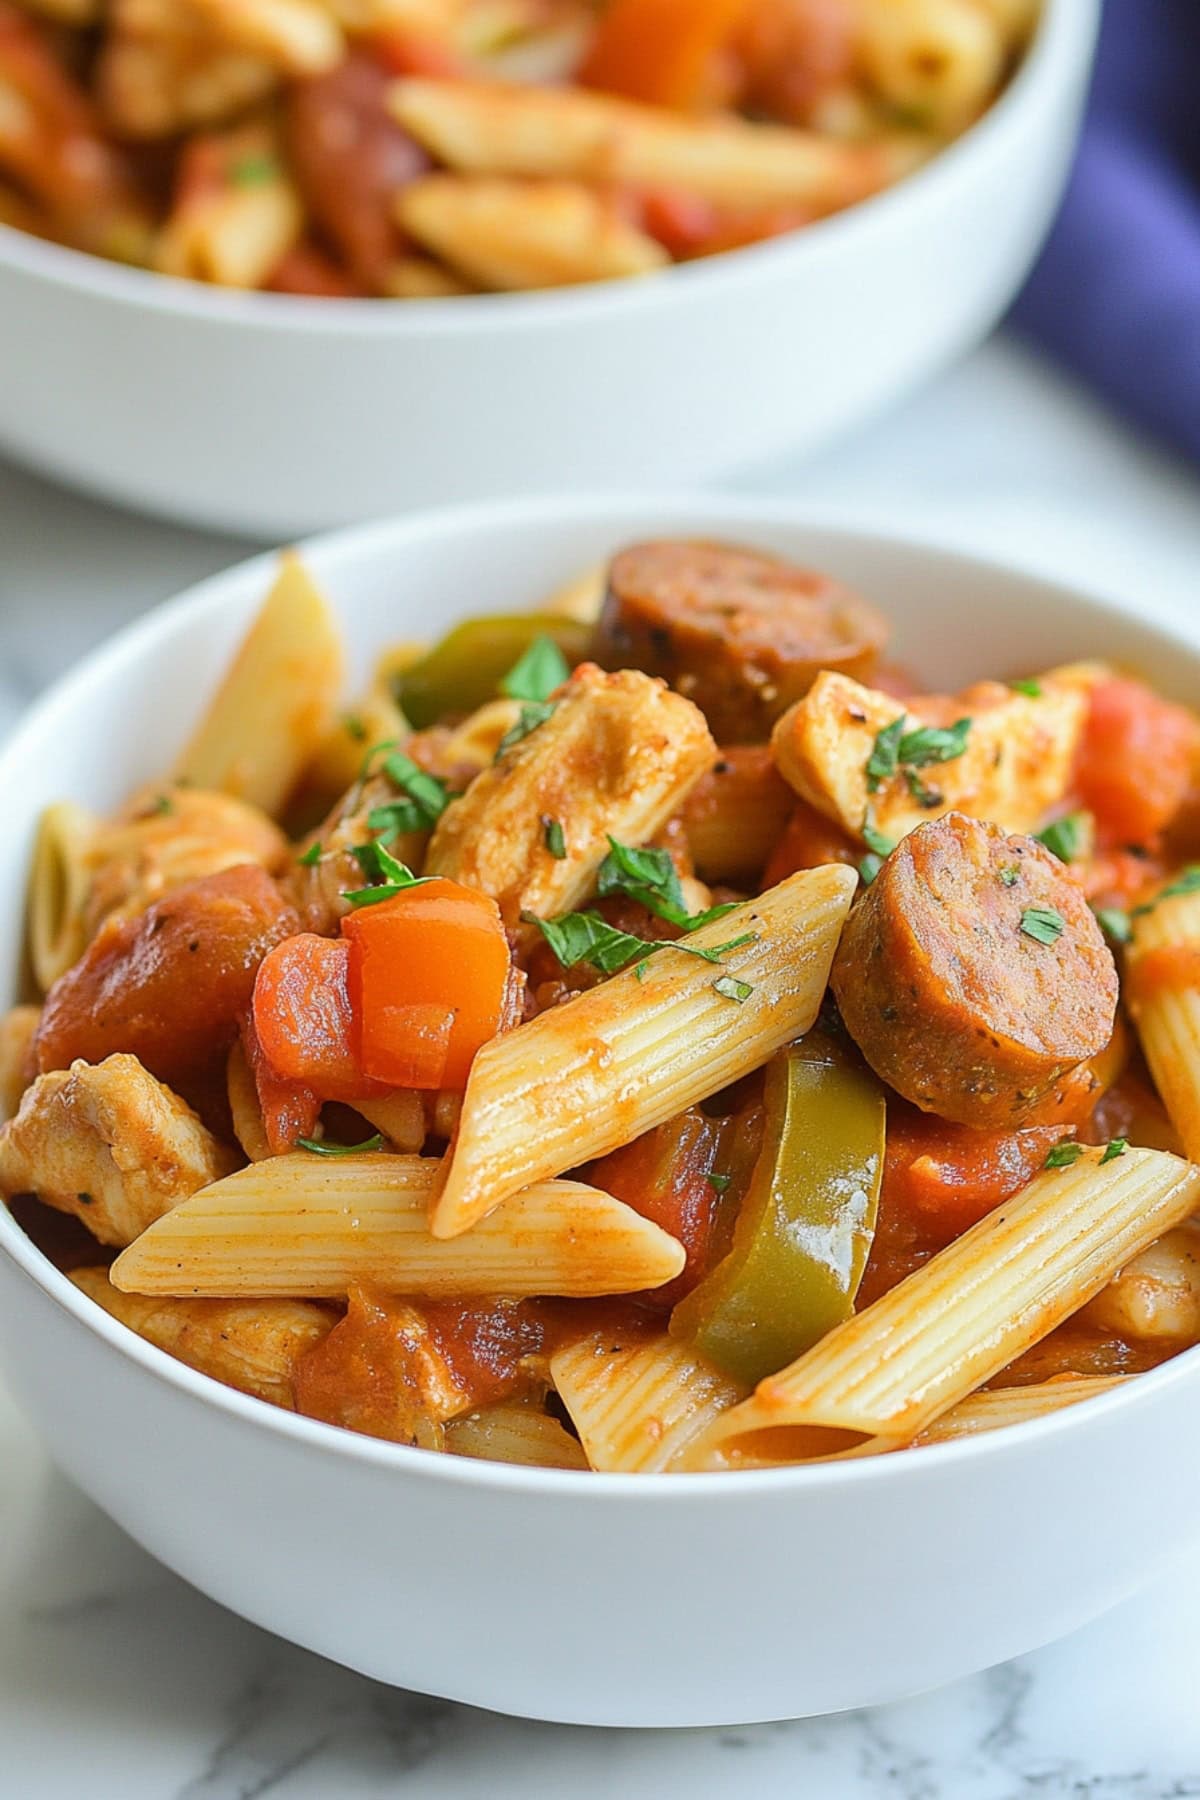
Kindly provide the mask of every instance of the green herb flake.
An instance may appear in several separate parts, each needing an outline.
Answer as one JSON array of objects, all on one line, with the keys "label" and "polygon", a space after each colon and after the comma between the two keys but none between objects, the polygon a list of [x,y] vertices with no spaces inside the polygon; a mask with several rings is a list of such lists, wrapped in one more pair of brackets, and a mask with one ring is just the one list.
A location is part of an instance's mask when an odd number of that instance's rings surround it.
[{"label": "green herb flake", "polygon": [[861,830],[861,834],[867,847],[877,858],[884,859],[897,847],[897,841],[877,829],[871,810],[868,806]]},{"label": "green herb flake", "polygon": [[898,752],[907,717],[902,714],[877,734],[866,767],[867,788],[870,793],[877,792],[882,783],[894,776],[897,771],[899,760]]},{"label": "green herb flake", "polygon": [[428,820],[421,808],[411,799],[387,804],[371,809],[367,818],[368,827],[383,846],[388,847],[399,835],[415,833],[428,829]]},{"label": "green herb flake", "polygon": [[1044,945],[1052,945],[1057,942],[1065,928],[1065,922],[1056,909],[1047,907],[1032,907],[1024,910],[1021,916],[1020,929],[1023,934]]},{"label": "green herb flake", "polygon": [[1130,917],[1137,917],[1149,912],[1162,900],[1191,894],[1200,890],[1200,864],[1192,864],[1187,866],[1173,882],[1164,888],[1152,899],[1132,909]]},{"label": "green herb flake", "polygon": [[313,1154],[326,1157],[346,1157],[374,1152],[383,1149],[384,1139],[382,1134],[377,1133],[355,1145],[345,1145],[302,1137],[296,1140],[297,1147]]},{"label": "green herb flake", "polygon": [[913,768],[907,766],[903,771],[906,784],[911,795],[922,808],[932,810],[944,804],[945,796],[941,790],[927,786]]},{"label": "green herb flake", "polygon": [[743,1004],[754,992],[752,984],[731,976],[723,976],[713,982],[714,991],[724,997]]},{"label": "green herb flake", "polygon": [[398,748],[398,740],[392,739],[377,742],[369,747],[364,754],[356,780],[356,785],[361,787],[368,779],[378,758]]},{"label": "green herb flake", "polygon": [[446,784],[420,767],[406,755],[397,751],[389,755],[384,764],[384,772],[394,785],[407,795],[429,827],[433,827],[448,804],[450,797]]},{"label": "green herb flake", "polygon": [[1115,908],[1097,908],[1095,912],[1095,917],[1105,935],[1114,943],[1120,945],[1127,944],[1132,934],[1131,916],[1126,912]]},{"label": "green herb flake", "polygon": [[310,868],[315,866],[320,862],[322,854],[322,844],[318,839],[302,854],[297,859],[300,866]]},{"label": "green herb flake", "polygon": [[227,175],[231,185],[241,188],[262,186],[276,179],[280,172],[278,162],[271,156],[258,154],[244,156],[228,165]]},{"label": "green herb flake", "polygon": [[923,727],[901,736],[897,750],[897,760],[900,765],[916,768],[957,760],[964,752],[972,721],[969,717],[960,719],[948,728]]},{"label": "green herb flake", "polygon": [[367,725],[360,715],[354,713],[348,712],[342,715],[341,724],[345,733],[352,741],[360,743],[365,742],[367,735]]},{"label": "green herb flake", "polygon": [[1019,865],[1009,864],[1001,867],[999,873],[1000,879],[1004,886],[1011,887],[1018,881],[1020,874]]},{"label": "green herb flake", "polygon": [[858,873],[864,886],[870,887],[882,869],[884,860],[878,853],[868,853],[858,863]]},{"label": "green herb flake", "polygon": [[1043,694],[1042,686],[1038,680],[1030,678],[1011,679],[1007,684],[1012,691],[1029,698],[1041,698]]},{"label": "green herb flake", "polygon": [[1033,835],[1064,864],[1079,860],[1086,855],[1092,834],[1092,817],[1090,813],[1080,811],[1065,815]]},{"label": "green herb flake", "polygon": [[544,845],[553,859],[561,861],[566,859],[567,853],[563,824],[559,820],[543,815],[542,820]]},{"label": "green herb flake", "polygon": [[730,950],[756,941],[757,933],[747,933],[711,949],[671,941],[644,939],[613,927],[596,912],[585,911],[563,915],[554,919],[543,919],[532,914],[521,914],[524,922],[536,925],[562,967],[569,968],[583,961],[607,976],[616,973],[638,958],[637,979],[642,981],[644,962],[660,950],[676,950],[715,964]]},{"label": "green herb flake", "polygon": [[174,802],[170,796],[164,793],[158,795],[155,799],[152,806],[152,813],[161,816],[171,815],[174,811]]},{"label": "green herb flake", "polygon": [[1129,1147],[1126,1138],[1115,1138],[1108,1143],[1100,1160],[1101,1167],[1123,1156]]},{"label": "green herb flake", "polygon": [[501,693],[511,698],[527,702],[543,703],[569,678],[570,668],[557,643],[549,635],[543,634],[535,638],[511,670],[501,679],[499,686]]},{"label": "green herb flake", "polygon": [[620,894],[644,906],[648,911],[686,932],[692,932],[723,917],[734,909],[737,903],[725,903],[696,914],[689,914],[685,905],[680,879],[670,854],[662,848],[637,848],[626,845],[609,836],[610,849],[598,871],[597,890],[600,897]]},{"label": "green herb flake", "polygon": [[732,1176],[727,1173],[709,1172],[705,1178],[708,1184],[719,1194],[725,1193],[731,1184]]},{"label": "green herb flake", "polygon": [[417,877],[408,867],[393,856],[381,842],[373,841],[353,847],[351,853],[373,884],[363,889],[344,892],[343,897],[356,909],[388,900],[417,885],[423,885],[433,877]]},{"label": "green herb flake", "polygon": [[554,705],[546,702],[531,702],[522,705],[518,720],[502,738],[497,748],[495,760],[500,760],[506,752],[548,721],[555,709]]},{"label": "green herb flake", "polygon": [[1050,1149],[1042,1167],[1050,1170],[1072,1167],[1084,1154],[1084,1147],[1078,1143],[1071,1140],[1064,1140]]}]

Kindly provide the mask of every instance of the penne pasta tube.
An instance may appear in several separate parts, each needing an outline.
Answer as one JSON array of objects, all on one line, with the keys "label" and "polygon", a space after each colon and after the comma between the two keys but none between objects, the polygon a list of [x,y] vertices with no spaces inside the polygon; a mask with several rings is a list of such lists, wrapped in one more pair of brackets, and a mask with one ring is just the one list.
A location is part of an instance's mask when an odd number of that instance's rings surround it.
[{"label": "penne pasta tube", "polygon": [[921,125],[946,136],[958,133],[983,111],[1003,80],[1008,47],[999,23],[978,0],[858,0],[858,51],[866,77],[888,103],[913,115]]},{"label": "penne pasta tube", "polygon": [[[812,1026],[826,988],[832,959],[857,881],[853,870],[833,865],[802,872],[632,968],[484,1045],[473,1064],[443,1187],[430,1219],[437,1237],[454,1238],[519,1189],[615,1149],[758,1067]],[[749,938],[721,955],[719,967],[686,950],[712,952]]]},{"label": "penne pasta tube", "polygon": [[473,291],[470,284],[460,276],[431,257],[413,254],[397,258],[388,266],[383,283],[384,296],[396,299],[435,299],[459,296]]},{"label": "penne pasta tube", "polygon": [[1042,1417],[1110,1391],[1131,1378],[1127,1376],[1059,1376],[1045,1382],[981,1391],[961,1401],[929,1425],[912,1443],[914,1448],[1020,1424]]},{"label": "penne pasta tube", "polygon": [[1200,1162],[1200,892],[1166,893],[1132,917],[1132,934],[1125,955],[1123,994],[1156,1087],[1189,1158]]},{"label": "penne pasta tube", "polygon": [[685,1253],[672,1237],[614,1198],[577,1182],[542,1182],[495,1211],[478,1231],[449,1245],[429,1234],[427,1212],[440,1165],[433,1159],[382,1154],[329,1158],[301,1151],[252,1165],[209,1187],[137,1240],[113,1265],[112,1280],[122,1290],[156,1295],[344,1297],[352,1285],[365,1282],[388,1292],[433,1297],[560,1295],[582,1297],[638,1291],[662,1285],[681,1271]]},{"label": "penne pasta tube", "polygon": [[665,1333],[641,1336],[601,1331],[557,1352],[550,1361],[551,1378],[579,1434],[590,1468],[601,1472],[654,1473],[667,1470],[694,1438],[745,1394],[746,1389]]},{"label": "penne pasta tube", "polygon": [[199,22],[227,46],[262,56],[287,76],[295,78],[319,74],[335,66],[345,52],[344,38],[330,7],[321,0],[189,0]]},{"label": "penne pasta tube", "polygon": [[[247,168],[254,171],[252,179],[240,180],[232,173],[209,184],[198,182],[181,194],[159,234],[152,258],[154,268],[165,274],[239,288],[261,288],[303,231],[304,215],[300,195],[266,141],[267,148],[235,151],[232,141],[224,159],[229,169]],[[261,134],[238,133],[252,145]]]},{"label": "penne pasta tube", "polygon": [[947,1411],[1078,1310],[1131,1258],[1190,1213],[1200,1199],[1200,1170],[1164,1152],[1130,1149],[1104,1163],[1100,1150],[1086,1151],[1070,1166],[1041,1172],[1013,1201],[1004,1204],[871,1306],[836,1328],[794,1364],[761,1382],[751,1398],[722,1416],[689,1455],[688,1467],[739,1467],[745,1458],[792,1462],[848,1450],[897,1447],[910,1442]]},{"label": "penne pasta tube", "polygon": [[598,563],[584,570],[550,594],[532,610],[540,614],[567,617],[585,625],[593,625],[599,617],[607,589],[608,563]]},{"label": "penne pasta tube", "polygon": [[826,210],[849,204],[908,172],[917,158],[911,143],[902,137],[864,145],[842,144],[805,131],[722,118],[694,118],[658,108],[583,90],[410,77],[394,84],[389,102],[394,116],[441,164],[466,173],[551,178],[609,185],[676,186],[713,202],[747,206],[796,203]]},{"label": "penne pasta tube", "polygon": [[67,801],[49,806],[41,816],[34,845],[28,905],[28,940],[30,961],[37,984],[44,992],[82,956],[87,940],[85,913],[92,876],[91,851],[102,822],[93,814]]},{"label": "penne pasta tube", "polygon": [[305,772],[305,787],[327,796],[341,796],[359,780],[365,756],[373,746],[387,742],[402,745],[410,735],[410,727],[383,682],[375,681],[353,705],[344,710],[317,747],[311,764]]},{"label": "penne pasta tube", "polygon": [[534,1406],[514,1402],[485,1408],[449,1422],[445,1428],[445,1451],[462,1456],[531,1467],[587,1470],[588,1461],[580,1442],[557,1420]]},{"label": "penne pasta tube", "polygon": [[518,180],[488,176],[433,174],[404,186],[396,196],[397,221],[410,236],[480,287],[507,292],[563,286],[646,274],[670,265],[669,255],[658,242],[629,222],[613,198],[575,182]]},{"label": "penne pasta tube", "polygon": [[284,554],[275,583],[225,679],[178,762],[174,779],[233,794],[271,814],[279,812],[329,728],[343,675],[343,652],[339,631],[330,609],[298,557]]},{"label": "penne pasta tube", "polygon": [[[995,823],[1007,832],[1033,831],[1067,793],[1086,712],[1086,688],[1075,669],[1039,677],[1036,696],[1018,692],[999,682],[980,683],[948,702],[945,697],[904,702],[834,671],[822,672],[807,694],[778,719],[771,739],[779,771],[798,795],[852,836],[860,837],[869,811],[877,831],[897,840],[924,822],[953,809]],[[945,727],[960,720],[968,722],[960,753],[930,768],[922,768],[915,793],[902,762],[893,759],[894,773],[878,778],[867,771],[881,733],[891,727],[906,735],[930,724]],[[893,745],[898,757],[903,738]]]},{"label": "penne pasta tube", "polygon": [[112,1316],[147,1341],[200,1372],[237,1389],[290,1410],[294,1407],[292,1380],[298,1360],[322,1340],[336,1323],[336,1316],[324,1307],[289,1299],[247,1302],[212,1300],[145,1298],[114,1289],[104,1268],[82,1268],[71,1273],[72,1282]]},{"label": "penne pasta tube", "polygon": [[770,748],[762,744],[721,748],[715,766],[699,780],[686,799],[681,815],[689,849],[698,875],[707,882],[749,883],[759,876],[786,827],[795,805],[795,795],[777,770]]},{"label": "penne pasta tube", "polygon": [[426,1114],[422,1095],[415,1091],[398,1089],[378,1096],[365,1098],[356,1102],[355,1109],[386,1139],[393,1150],[401,1153],[418,1154],[426,1138]]},{"label": "penne pasta tube", "polygon": [[226,1089],[234,1135],[250,1162],[261,1162],[272,1155],[264,1123],[255,1079],[239,1035],[230,1050],[226,1068]]}]

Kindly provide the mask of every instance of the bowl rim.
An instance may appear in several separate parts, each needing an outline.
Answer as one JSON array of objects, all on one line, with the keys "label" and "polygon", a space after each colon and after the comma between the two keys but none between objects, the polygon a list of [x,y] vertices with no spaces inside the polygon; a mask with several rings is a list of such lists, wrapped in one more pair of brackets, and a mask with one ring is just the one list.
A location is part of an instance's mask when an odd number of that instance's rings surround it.
[{"label": "bowl rim", "polygon": [[228,289],[123,264],[46,240],[0,222],[0,267],[40,279],[62,290],[202,323],[262,330],[282,329],[388,338],[489,330],[501,333],[585,322],[597,315],[641,314],[772,274],[797,275],[807,259],[831,253],[924,199],[935,205],[941,192],[971,180],[977,164],[1022,135],[1027,112],[1069,80],[1072,70],[1089,62],[1099,24],[1101,0],[1042,0],[1043,10],[1031,44],[1003,92],[964,133],[892,187],[793,233],[663,270],[656,280],[621,279],[525,293],[490,293],[400,302],[290,295]]},{"label": "bowl rim", "polygon": [[[902,1483],[944,1466],[1000,1454],[1060,1432],[1070,1432],[1193,1378],[1200,1369],[1200,1344],[1109,1391],[1041,1418],[919,1449],[782,1468],[659,1475],[540,1469],[432,1452],[367,1436],[274,1406],[193,1369],[147,1341],[99,1307],[44,1255],[0,1202],[0,1255],[75,1323],[158,1381],[253,1428],[271,1431],[302,1447],[408,1477],[546,1496],[635,1501],[685,1494],[738,1498],[752,1482],[755,1493],[889,1480]],[[775,532],[809,531],[859,547],[934,558],[951,581],[956,572],[1039,589],[1049,603],[1081,604],[1100,619],[1132,625],[1145,640],[1192,662],[1200,662],[1200,620],[1189,630],[1181,620],[1139,616],[1133,603],[1059,580],[994,556],[972,553],[919,531],[861,525],[830,512],[747,495],[611,492],[567,500],[552,496],[448,505],[319,534],[298,545],[305,557],[358,558],[401,553],[408,541],[433,533],[464,539],[515,525],[527,531],[552,520],[598,525],[615,515],[694,519],[698,528]],[[9,760],[23,742],[119,668],[137,663],[195,619],[219,615],[248,584],[268,581],[279,551],[271,549],[239,561],[149,609],[99,645],[45,691],[0,743],[0,786]]]}]

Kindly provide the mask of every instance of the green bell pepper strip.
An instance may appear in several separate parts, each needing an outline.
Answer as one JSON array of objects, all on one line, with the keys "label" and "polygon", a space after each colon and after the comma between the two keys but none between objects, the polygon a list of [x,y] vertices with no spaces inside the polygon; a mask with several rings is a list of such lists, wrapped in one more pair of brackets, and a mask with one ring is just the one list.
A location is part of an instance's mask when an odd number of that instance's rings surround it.
[{"label": "green bell pepper strip", "polygon": [[874,1232],[884,1157],[886,1100],[876,1079],[826,1040],[814,1038],[780,1053],[767,1068],[764,1093],[765,1121],[763,1144],[738,1215],[730,1251],[701,1284],[674,1308],[670,1333],[689,1340],[702,1355],[728,1373],[752,1385],[789,1364],[851,1313]]},{"label": "green bell pepper strip", "polygon": [[544,634],[555,641],[571,668],[587,658],[593,627],[562,616],[525,614],[470,619],[455,627],[423,657],[393,677],[393,697],[414,729],[423,730],[449,715],[466,715],[498,696],[501,679],[514,667],[533,641]]}]

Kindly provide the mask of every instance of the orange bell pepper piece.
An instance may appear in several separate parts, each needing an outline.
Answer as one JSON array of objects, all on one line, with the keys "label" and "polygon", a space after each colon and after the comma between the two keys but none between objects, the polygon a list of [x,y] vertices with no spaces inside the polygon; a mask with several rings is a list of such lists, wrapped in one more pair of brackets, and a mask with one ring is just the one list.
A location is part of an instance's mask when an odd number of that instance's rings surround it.
[{"label": "orange bell pepper piece", "polygon": [[610,0],[577,78],[585,85],[647,103],[684,110],[696,109],[705,103],[715,59],[736,32],[747,10],[747,0]]},{"label": "orange bell pepper piece", "polygon": [[288,938],[271,951],[259,967],[253,997],[253,1027],[263,1056],[279,1079],[309,1087],[325,1099],[348,1102],[382,1090],[381,1085],[364,1079],[356,1044],[357,1033],[348,984],[350,954],[347,944],[307,933]]},{"label": "orange bell pepper piece", "polygon": [[358,1029],[363,1074],[393,1086],[435,1089],[464,1087],[475,1053],[501,1028],[511,957],[498,906],[489,896],[438,877],[415,885],[390,898],[361,908],[342,920],[342,931],[349,945],[349,997]]}]

